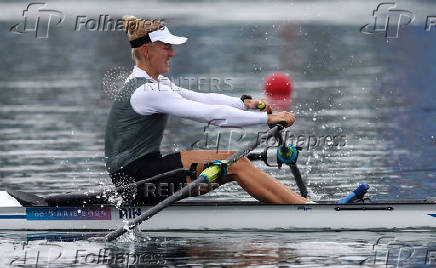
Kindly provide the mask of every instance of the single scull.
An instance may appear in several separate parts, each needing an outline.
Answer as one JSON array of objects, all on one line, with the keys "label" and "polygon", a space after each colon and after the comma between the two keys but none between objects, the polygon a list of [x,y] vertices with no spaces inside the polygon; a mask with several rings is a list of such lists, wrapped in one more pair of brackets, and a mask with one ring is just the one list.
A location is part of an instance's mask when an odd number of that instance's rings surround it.
[{"label": "single scull", "polygon": [[[268,230],[291,231],[318,230],[351,230],[436,229],[436,202],[430,198],[426,200],[411,200],[403,201],[399,200],[364,203],[338,204],[334,202],[320,202],[316,204],[292,205],[278,205],[247,201],[243,202],[215,201],[200,202],[196,201],[180,202],[172,205],[158,214],[148,221],[142,223],[139,227],[149,231],[166,230]],[[10,192],[18,196],[14,197],[3,190],[0,194],[0,204],[10,204],[6,207],[0,207],[0,230],[58,230],[81,231],[112,230],[122,225],[124,221],[134,219],[150,208],[146,206],[138,207],[131,206],[118,208],[107,204],[70,207],[66,206],[21,206],[18,192]]]},{"label": "single scull", "polygon": [[[0,230],[60,230],[77,231],[118,230],[128,222],[146,231],[171,230],[266,230],[289,231],[324,230],[359,230],[436,229],[436,198],[428,198],[424,200],[385,200],[364,202],[364,195],[369,188],[365,183],[360,186],[348,196],[338,201],[320,201],[308,204],[268,204],[257,202],[206,201],[162,202],[155,206],[128,206],[116,207],[108,202],[108,197],[117,192],[149,182],[171,176],[191,174],[192,170],[183,168],[158,175],[130,185],[119,187],[111,192],[71,193],[41,197],[28,192],[16,191],[0,191]],[[248,153],[258,144],[258,140],[226,161],[231,164],[245,154],[251,161],[262,160],[269,166],[276,164],[279,168],[283,163],[289,166],[302,195],[307,195],[307,188],[296,164],[299,148],[285,145],[280,134],[280,128],[272,128],[268,133],[276,137],[280,146],[260,153]],[[220,170],[214,165],[207,169],[208,179],[218,175]],[[178,201],[183,198],[175,198],[174,201]],[[283,158],[289,155],[289,159]]]}]

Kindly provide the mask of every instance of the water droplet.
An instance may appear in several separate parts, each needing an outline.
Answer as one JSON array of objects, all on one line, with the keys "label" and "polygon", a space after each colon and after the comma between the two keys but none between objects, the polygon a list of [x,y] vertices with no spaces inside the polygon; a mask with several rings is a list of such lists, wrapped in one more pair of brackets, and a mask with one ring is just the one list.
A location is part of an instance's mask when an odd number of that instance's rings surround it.
[{"label": "water droplet", "polygon": [[[116,96],[119,90],[122,86],[127,78],[129,76],[130,72],[127,67],[121,66],[116,66],[104,72],[102,80],[102,88],[104,92],[109,98],[113,100]],[[121,97],[123,96],[118,96]]]}]

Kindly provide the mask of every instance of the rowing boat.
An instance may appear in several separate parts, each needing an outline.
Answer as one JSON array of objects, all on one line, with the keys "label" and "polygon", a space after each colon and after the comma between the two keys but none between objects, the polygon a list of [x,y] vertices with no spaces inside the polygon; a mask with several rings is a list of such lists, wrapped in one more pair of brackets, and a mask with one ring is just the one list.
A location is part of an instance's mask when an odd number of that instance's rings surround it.
[{"label": "rowing boat", "polygon": [[[188,201],[175,203],[148,221],[142,223],[139,227],[148,231],[173,230],[260,230],[287,231],[332,230],[385,230],[408,229],[436,229],[436,200],[429,198],[425,200],[398,200],[363,203],[338,204],[332,201],[321,201],[315,204],[291,205],[266,204],[254,201]],[[67,206],[21,206],[18,200],[6,192],[0,192],[0,204],[12,204],[5,207],[0,207],[0,230],[58,230],[81,231],[114,230],[128,220],[136,218],[152,206],[134,206],[118,207],[108,204],[97,204],[71,207]]]},{"label": "rowing boat", "polygon": [[[324,230],[386,230],[409,229],[436,229],[436,198],[421,200],[368,201],[364,196],[369,187],[365,182],[346,197],[338,201],[319,201],[315,203],[299,204],[267,204],[255,201],[190,201],[176,202],[192,191],[191,187],[195,181],[176,193],[154,206],[129,206],[117,207],[108,202],[110,195],[148,182],[157,181],[167,177],[191,174],[195,167],[189,169],[181,168],[164,173],[124,186],[117,187],[112,193],[103,191],[69,193],[44,197],[21,191],[0,191],[0,230],[57,230],[80,231],[115,230],[104,237],[110,242],[126,231],[137,226],[145,231],[176,230],[257,230],[293,231]],[[264,152],[247,154],[258,145],[258,139],[246,148],[237,152],[225,161],[230,164],[237,161],[240,157],[245,156],[252,161],[262,160],[269,166],[268,147]],[[278,168],[283,162],[278,156],[278,152],[292,151],[298,156],[299,148],[286,146],[280,134],[281,127],[275,126],[267,132],[267,136],[276,136],[280,146],[276,152]],[[296,164],[297,156],[293,161],[285,162],[290,168],[302,196],[307,196],[307,189]],[[207,173],[208,181],[218,175],[221,169],[213,165],[203,171],[196,181],[201,181],[203,174]],[[211,170],[215,172],[205,172]]]}]

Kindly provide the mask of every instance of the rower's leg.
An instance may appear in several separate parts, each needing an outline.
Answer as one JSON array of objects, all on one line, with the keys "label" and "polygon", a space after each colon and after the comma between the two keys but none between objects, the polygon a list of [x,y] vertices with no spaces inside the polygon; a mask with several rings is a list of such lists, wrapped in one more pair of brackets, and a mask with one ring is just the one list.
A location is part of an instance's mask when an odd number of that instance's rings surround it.
[{"label": "rower's leg", "polygon": [[[302,197],[271,176],[254,167],[247,158],[242,158],[229,168],[228,173],[229,174],[226,181],[235,180],[242,188],[259,201],[269,203],[281,203],[285,204],[294,203],[308,203],[307,199]],[[207,162],[219,159],[225,159],[235,152],[197,151],[182,151],[181,153],[182,163],[185,168],[189,168],[192,163],[200,163]],[[202,172],[203,166],[201,163],[198,168],[198,172]],[[186,180],[190,183],[190,178]]]}]

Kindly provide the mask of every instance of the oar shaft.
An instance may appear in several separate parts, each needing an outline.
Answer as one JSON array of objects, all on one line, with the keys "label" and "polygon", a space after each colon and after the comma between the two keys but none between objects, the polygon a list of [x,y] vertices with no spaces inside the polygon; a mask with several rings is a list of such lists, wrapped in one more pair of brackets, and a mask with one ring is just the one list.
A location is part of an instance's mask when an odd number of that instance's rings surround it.
[{"label": "oar shaft", "polygon": [[301,175],[300,171],[296,163],[289,165],[292,172],[294,176],[295,181],[298,187],[302,197],[306,198],[308,194],[306,184],[302,178]]},{"label": "oar shaft", "polygon": [[[187,195],[188,195],[197,187],[202,183],[206,182],[205,178],[201,176],[197,179],[172,195],[151,208],[133,220],[128,222],[127,226],[123,226],[109,233],[105,238],[109,242],[114,240],[128,231],[134,228],[139,225],[144,221],[150,218],[162,210],[174,203],[182,199]],[[279,126],[275,126],[262,135],[261,137],[257,137],[256,141],[251,142],[246,148],[235,153],[231,156],[227,158],[228,167],[234,163],[241,158],[245,156],[252,150],[260,143],[262,139],[268,139],[268,138],[276,135],[276,133],[282,128]]]}]

